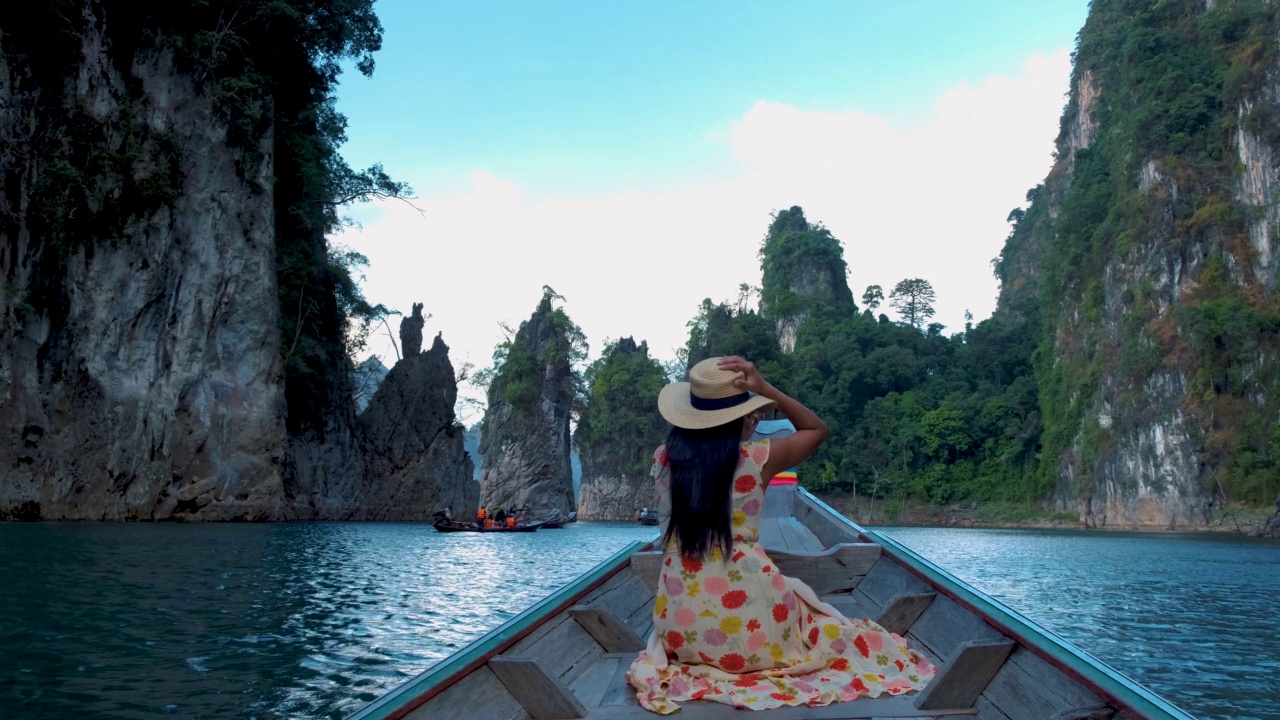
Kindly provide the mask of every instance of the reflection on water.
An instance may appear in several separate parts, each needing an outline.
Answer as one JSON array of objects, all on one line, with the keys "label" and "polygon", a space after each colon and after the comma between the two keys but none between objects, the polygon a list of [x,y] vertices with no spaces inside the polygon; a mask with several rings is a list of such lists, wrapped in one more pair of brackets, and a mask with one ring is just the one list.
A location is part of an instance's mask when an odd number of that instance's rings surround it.
[{"label": "reflection on water", "polygon": [[[0,524],[0,716],[7,718],[215,718],[341,717],[467,644],[634,540],[652,538],[655,529],[619,524],[572,524],[565,529],[514,535],[439,534],[423,524],[332,524],[251,525]],[[1203,718],[1280,720],[1280,604],[1275,595],[1280,574],[1280,544],[1220,536],[894,528],[889,532],[942,566]]]},{"label": "reflection on water", "polygon": [[627,525],[576,523],[564,529],[517,535],[439,534],[424,524],[316,524],[256,525],[0,524],[0,715],[6,718],[109,718],[342,717],[513,616],[633,540],[653,538],[653,529]]},{"label": "reflection on water", "polygon": [[1280,542],[1210,534],[1078,532],[1074,531],[881,528],[923,556],[1138,681],[1190,713],[1207,720],[1280,720]]}]

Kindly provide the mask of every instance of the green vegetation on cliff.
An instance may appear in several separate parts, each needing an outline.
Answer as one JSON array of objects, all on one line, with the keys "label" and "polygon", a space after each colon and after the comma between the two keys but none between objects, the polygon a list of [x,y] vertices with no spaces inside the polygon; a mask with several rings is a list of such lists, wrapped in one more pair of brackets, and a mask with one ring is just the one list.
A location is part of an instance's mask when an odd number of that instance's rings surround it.
[{"label": "green vegetation on cliff", "polygon": [[637,345],[631,337],[606,343],[602,356],[589,366],[585,374],[586,399],[574,436],[574,443],[585,463],[598,472],[604,472],[603,464],[619,475],[626,474],[646,477],[653,450],[664,440],[668,425],[658,412],[655,398],[667,382],[665,369],[649,355],[647,343]]},{"label": "green vegetation on cliff", "polygon": [[844,309],[853,308],[853,298],[846,281],[847,269],[840,242],[823,225],[809,223],[798,205],[785,210],[776,212],[759,251],[762,273],[761,308],[772,318],[791,318],[822,306]]},{"label": "green vegetation on cliff", "polygon": [[[1024,500],[1036,492],[1028,486],[1040,432],[1039,410],[1029,360],[1032,341],[1002,319],[991,319],[948,338],[937,323],[922,332],[905,316],[900,324],[883,315],[857,311],[844,278],[843,246],[826,229],[805,236],[795,227],[811,228],[798,206],[776,215],[760,253],[767,280],[761,297],[787,298],[757,314],[742,305],[705,301],[692,322],[687,350],[689,362],[716,355],[739,354],[755,360],[768,378],[806,403],[831,424],[831,439],[801,471],[802,482],[813,489],[856,489],[860,494],[944,502],[957,499]],[[805,311],[791,355],[780,351],[773,307]],[[781,276],[784,286],[774,286],[775,250],[787,253],[784,265],[822,276],[821,282],[804,275]],[[840,280],[833,292],[806,296],[787,295],[791,286],[811,288],[832,277]],[[921,316],[920,299],[933,293],[926,281],[910,280],[918,299],[913,314]],[[795,245],[779,242],[779,237],[806,240],[799,256]],[[884,294],[868,291],[872,303]]]},{"label": "green vegetation on cliff", "polygon": [[536,414],[544,393],[551,397],[566,396],[576,400],[583,395],[581,365],[586,359],[588,346],[583,332],[556,303],[565,299],[546,286],[538,308],[530,319],[522,322],[515,332],[508,331],[508,337],[495,348],[492,366],[476,374],[473,382],[487,390],[489,408],[500,402],[508,403],[514,412],[527,417]]},{"label": "green vegetation on cliff", "polygon": [[[1049,489],[1069,465],[1079,495],[1089,495],[1103,467],[1115,467],[1114,453],[1154,423],[1171,423],[1171,413],[1183,412],[1203,473],[1204,490],[1239,500],[1269,503],[1280,489],[1280,439],[1276,420],[1280,405],[1280,309],[1272,260],[1260,257],[1250,232],[1274,235],[1280,227],[1254,229],[1266,209],[1242,201],[1236,189],[1245,172],[1242,143],[1255,142],[1274,149],[1280,141],[1280,105],[1266,85],[1277,69],[1280,11],[1273,4],[1255,0],[1155,3],[1126,0],[1097,0],[1081,33],[1074,71],[1076,86],[1058,140],[1058,156],[1070,183],[1056,170],[1019,222],[1004,257],[1023,250],[1014,240],[1025,240],[1038,255],[1040,342],[1034,358],[1045,425],[1041,486]],[[1175,404],[1154,402],[1150,377],[1185,376],[1185,394]],[[1005,284],[1024,280],[1025,268],[1000,271]]]}]

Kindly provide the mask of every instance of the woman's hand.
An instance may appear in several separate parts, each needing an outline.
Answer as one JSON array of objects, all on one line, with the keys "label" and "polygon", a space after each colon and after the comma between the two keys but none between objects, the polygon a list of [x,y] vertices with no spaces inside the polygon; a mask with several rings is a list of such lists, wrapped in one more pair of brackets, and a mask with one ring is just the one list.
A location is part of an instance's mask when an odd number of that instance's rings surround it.
[{"label": "woman's hand", "polygon": [[740,390],[764,395],[771,386],[762,377],[753,363],[736,356],[729,356],[721,359],[717,364],[719,369],[734,372],[741,372],[742,376],[734,380],[734,386]]}]

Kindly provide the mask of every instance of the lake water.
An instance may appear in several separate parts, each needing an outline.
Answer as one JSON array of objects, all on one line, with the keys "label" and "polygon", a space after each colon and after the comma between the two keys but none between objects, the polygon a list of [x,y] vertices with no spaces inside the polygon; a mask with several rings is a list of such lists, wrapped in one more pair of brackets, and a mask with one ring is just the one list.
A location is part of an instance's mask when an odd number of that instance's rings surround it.
[{"label": "lake water", "polygon": [[[655,530],[627,524],[573,524],[564,529],[517,535],[437,534],[428,525],[318,523],[260,525],[0,524],[0,716],[7,718],[339,718],[478,637],[633,540],[653,538]],[[894,528],[889,532],[933,560],[1134,677],[1201,718],[1280,720],[1274,699],[1280,696],[1280,544],[1214,536],[1091,534],[1056,532]]]},{"label": "lake water", "polygon": [[879,528],[957,576],[1143,684],[1185,710],[1205,720],[1280,720],[1280,541],[1251,539],[1222,534],[1086,532],[1082,531]]}]

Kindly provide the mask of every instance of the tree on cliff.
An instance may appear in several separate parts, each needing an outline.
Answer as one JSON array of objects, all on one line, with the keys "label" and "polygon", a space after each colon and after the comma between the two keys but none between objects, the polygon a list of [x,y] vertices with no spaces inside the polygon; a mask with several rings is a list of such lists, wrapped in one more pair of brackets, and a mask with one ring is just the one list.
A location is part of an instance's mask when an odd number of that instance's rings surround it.
[{"label": "tree on cliff", "polygon": [[556,303],[565,299],[548,286],[544,286],[542,300],[534,318],[545,324],[547,337],[533,343],[526,337],[530,321],[524,321],[516,331],[503,324],[505,339],[495,347],[492,366],[476,373],[473,382],[486,390],[491,408],[496,400],[505,402],[521,412],[532,412],[537,402],[545,368],[567,368],[567,372],[555,372],[563,388],[556,388],[568,392],[576,401],[583,393],[583,378],[580,365],[587,359],[588,346],[584,333]]},{"label": "tree on cliff", "polygon": [[872,311],[879,307],[884,299],[883,288],[879,285],[869,285],[866,289],[862,297],[863,304],[868,311]]},{"label": "tree on cliff", "polygon": [[708,299],[704,299],[695,318],[688,323],[689,335],[685,351],[686,368],[709,357],[735,355],[752,359],[772,381],[785,384],[787,377],[787,358],[778,344],[774,324],[761,314],[750,310],[742,311],[726,302],[717,304]]},{"label": "tree on cliff", "polygon": [[936,313],[932,303],[937,299],[935,293],[930,283],[924,279],[914,278],[900,281],[889,295],[889,302],[902,317],[905,324],[917,328],[922,327],[925,321]]},{"label": "tree on cliff", "polygon": [[1100,0],[1092,4],[1076,50],[1071,95],[1061,121],[1053,171],[1027,195],[1029,207],[1010,216],[1015,225],[996,266],[1002,282],[999,313],[1028,317],[1036,333],[1034,363],[1045,424],[1041,488],[1082,507],[1109,506],[1122,516],[1141,499],[1156,498],[1168,522],[1208,522],[1213,497],[1269,504],[1280,487],[1280,297],[1277,293],[1276,222],[1274,168],[1280,145],[1280,101],[1273,88],[1280,61],[1280,7],[1265,1],[1132,3]]},{"label": "tree on cliff", "polygon": [[808,223],[801,207],[793,206],[786,210],[776,212],[759,250],[762,271],[761,312],[778,321],[801,320],[810,312],[823,307],[845,310],[853,309],[853,299],[846,280],[848,271],[841,244],[828,229],[819,223]]},{"label": "tree on cliff", "polygon": [[485,459],[481,475],[482,502],[504,506],[528,504],[537,511],[556,508],[568,510],[575,504],[570,455],[570,417],[580,408],[583,391],[580,367],[587,355],[585,335],[556,302],[564,300],[549,287],[544,287],[542,299],[532,316],[494,350],[494,366],[481,374],[477,382],[487,386],[488,407],[482,424],[481,452]]},{"label": "tree on cliff", "polygon": [[[691,322],[687,355],[690,362],[720,354],[740,354],[758,361],[769,379],[783,384],[827,421],[832,431],[828,442],[801,471],[801,482],[812,489],[856,489],[865,494],[940,502],[964,498],[984,500],[1026,499],[1040,435],[1039,408],[1030,368],[1028,343],[1024,328],[997,317],[981,322],[962,335],[946,338],[938,327],[925,334],[916,326],[879,321],[871,314],[817,305],[796,332],[794,353],[782,354],[774,332],[774,319],[766,302],[764,315],[706,299]],[[815,265],[832,247],[819,243],[810,247],[814,254],[791,257],[793,266]],[[797,233],[802,218],[797,211],[778,215],[771,226]],[[866,294],[869,306],[884,297],[873,285]]]},{"label": "tree on cliff", "polygon": [[630,337],[606,344],[604,352],[585,372],[586,399],[574,436],[574,444],[581,456],[583,472],[579,516],[589,520],[631,520],[639,507],[653,504],[655,499],[653,485],[648,473],[653,451],[662,441],[668,426],[657,410],[656,397],[667,381],[665,368],[649,356],[647,343],[636,344]]}]

